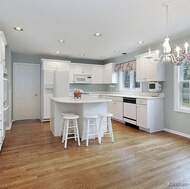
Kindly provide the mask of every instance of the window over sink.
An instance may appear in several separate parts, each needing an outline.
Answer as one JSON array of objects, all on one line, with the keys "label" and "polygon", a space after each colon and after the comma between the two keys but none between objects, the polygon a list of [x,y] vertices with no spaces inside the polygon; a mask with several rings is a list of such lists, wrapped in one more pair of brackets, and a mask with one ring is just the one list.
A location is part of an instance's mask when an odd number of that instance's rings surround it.
[{"label": "window over sink", "polygon": [[136,70],[131,70],[133,71],[120,71],[119,74],[119,89],[120,91],[133,92],[140,92],[142,91],[141,82],[137,82],[136,79]]},{"label": "window over sink", "polygon": [[142,92],[141,82],[137,82],[136,79],[136,60],[133,60],[128,62],[117,64],[116,63],[114,70],[119,73],[119,91],[134,92]]}]

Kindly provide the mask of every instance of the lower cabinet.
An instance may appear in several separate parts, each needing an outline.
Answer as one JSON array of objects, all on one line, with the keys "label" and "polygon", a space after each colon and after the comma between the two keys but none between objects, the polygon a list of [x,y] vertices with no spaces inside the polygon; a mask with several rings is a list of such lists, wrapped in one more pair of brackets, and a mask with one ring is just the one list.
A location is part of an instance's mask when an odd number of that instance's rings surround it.
[{"label": "lower cabinet", "polygon": [[45,96],[44,99],[44,114],[43,118],[45,119],[49,119],[50,117],[50,98],[54,96]]},{"label": "lower cabinet", "polygon": [[163,110],[163,99],[161,98],[158,98],[154,99],[137,99],[137,126],[139,126],[139,129],[144,130],[149,132],[153,132],[160,131],[164,129],[164,125]]},{"label": "lower cabinet", "polygon": [[112,99],[112,101],[108,103],[108,112],[113,114],[113,117],[112,118],[117,120],[123,122],[123,97],[107,96],[100,96],[103,98]]}]

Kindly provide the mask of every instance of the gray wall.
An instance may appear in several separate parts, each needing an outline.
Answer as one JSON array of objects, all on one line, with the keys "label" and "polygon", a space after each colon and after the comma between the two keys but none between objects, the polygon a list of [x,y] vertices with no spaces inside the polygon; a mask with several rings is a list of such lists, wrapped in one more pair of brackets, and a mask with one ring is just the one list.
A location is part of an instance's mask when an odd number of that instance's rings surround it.
[{"label": "gray wall", "polygon": [[164,122],[166,128],[176,131],[190,135],[190,114],[177,112],[174,111],[174,66],[171,64],[167,64],[166,67],[166,80],[164,84],[165,102],[164,110],[165,118]]},{"label": "gray wall", "polygon": [[88,64],[99,64],[101,65],[106,63],[103,61],[92,60],[84,59],[68,58],[64,58],[57,56],[50,56],[34,55],[28,55],[22,54],[12,53],[12,60],[13,62],[28,63],[36,63],[40,64],[42,58],[43,59],[50,59],[63,60],[67,60],[72,62]]}]

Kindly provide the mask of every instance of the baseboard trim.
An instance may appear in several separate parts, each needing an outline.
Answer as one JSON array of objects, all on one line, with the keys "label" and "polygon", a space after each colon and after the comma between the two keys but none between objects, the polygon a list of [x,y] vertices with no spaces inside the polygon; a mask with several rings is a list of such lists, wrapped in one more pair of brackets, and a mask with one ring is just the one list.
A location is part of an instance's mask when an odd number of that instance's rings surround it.
[{"label": "baseboard trim", "polygon": [[11,130],[12,126],[12,122],[13,122],[12,120],[8,128],[5,129],[7,130]]},{"label": "baseboard trim", "polygon": [[188,138],[190,138],[190,135],[183,133],[173,130],[165,128],[164,127],[164,131],[168,132],[181,136]]}]

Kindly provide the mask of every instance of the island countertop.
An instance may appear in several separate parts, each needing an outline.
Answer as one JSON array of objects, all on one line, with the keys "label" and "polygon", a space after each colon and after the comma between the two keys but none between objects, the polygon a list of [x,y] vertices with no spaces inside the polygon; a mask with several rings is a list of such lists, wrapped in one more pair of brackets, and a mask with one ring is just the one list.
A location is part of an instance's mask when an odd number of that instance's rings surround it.
[{"label": "island countertop", "polygon": [[[85,138],[86,136],[82,134],[84,130],[83,126],[85,122],[84,117],[84,115],[91,114],[95,115],[104,114],[108,112],[108,102],[113,101],[110,99],[106,99],[95,97],[90,97],[82,96],[81,98],[67,97],[54,97],[50,98],[50,108],[50,129],[53,135],[56,136],[61,136],[61,131],[62,113],[65,112],[71,112],[79,116],[78,121],[79,130],[79,134],[81,139],[83,140],[87,139]],[[106,130],[106,125],[102,127],[102,130]]]},{"label": "island countertop", "polygon": [[75,104],[90,103],[94,103],[109,102],[113,100],[109,99],[105,99],[92,97],[83,97],[79,98],[69,97],[54,97],[49,99],[53,100],[55,102],[60,103],[64,103]]}]

